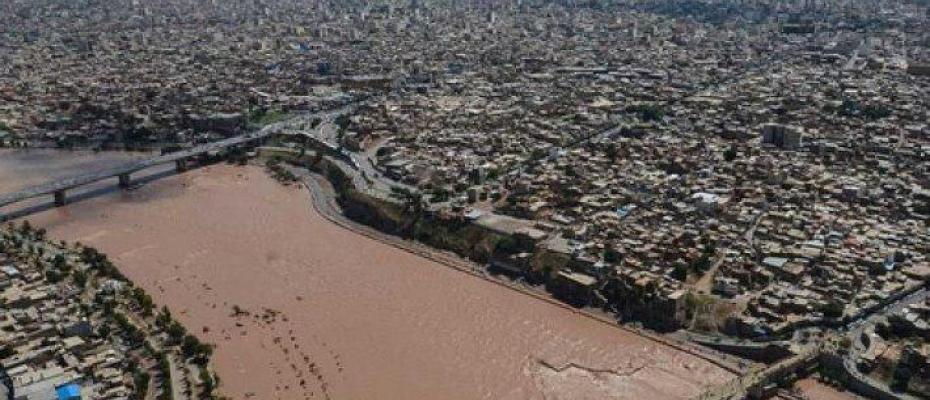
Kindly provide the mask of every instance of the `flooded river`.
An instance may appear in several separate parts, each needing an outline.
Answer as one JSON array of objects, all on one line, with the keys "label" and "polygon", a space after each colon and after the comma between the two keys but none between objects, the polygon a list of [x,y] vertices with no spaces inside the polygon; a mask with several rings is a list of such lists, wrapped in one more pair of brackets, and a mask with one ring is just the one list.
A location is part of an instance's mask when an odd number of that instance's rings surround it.
[{"label": "flooded river", "polygon": [[732,374],[702,359],[452,269],[338,227],[314,212],[306,190],[281,186],[256,167],[218,165],[159,180],[130,193],[116,192],[32,216],[33,223],[48,228],[52,237],[90,244],[109,254],[125,274],[151,293],[158,303],[167,305],[190,330],[216,345],[215,361],[223,393],[235,399],[644,399],[683,399],[698,394],[701,388],[731,379]]},{"label": "flooded river", "polygon": [[795,384],[795,388],[802,394],[813,400],[864,400],[864,398],[849,392],[841,390],[818,381],[817,380],[808,378],[809,379],[802,379]]},{"label": "flooded river", "polygon": [[[50,149],[0,149],[0,193],[9,193],[44,183],[50,180],[67,178],[85,173],[114,167],[152,156],[154,153],[99,152],[79,150],[69,151]],[[25,201],[12,206],[0,207],[0,215],[4,216],[15,215],[17,211],[51,206],[52,200],[51,195]],[[78,199],[110,189],[116,185],[116,179],[114,178],[67,192],[70,198]],[[146,174],[159,174],[159,169],[154,168]]]},{"label": "flooded river", "polygon": [[64,178],[84,172],[97,170],[117,166],[130,161],[143,158],[152,155],[144,153],[106,152],[80,151],[65,151],[50,149],[36,149],[22,150],[0,149],[0,192],[9,192],[40,184],[48,180]]}]

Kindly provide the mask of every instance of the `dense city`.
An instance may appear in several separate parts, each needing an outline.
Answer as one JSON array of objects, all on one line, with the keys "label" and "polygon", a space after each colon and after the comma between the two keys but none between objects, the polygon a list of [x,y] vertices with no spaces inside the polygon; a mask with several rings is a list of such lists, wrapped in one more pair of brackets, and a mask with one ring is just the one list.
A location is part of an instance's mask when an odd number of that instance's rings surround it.
[{"label": "dense city", "polygon": [[5,310],[0,325],[0,359],[4,368],[0,373],[0,393],[20,399],[149,399],[214,398],[215,379],[207,364],[213,349],[186,332],[185,328],[173,319],[168,308],[157,310],[150,295],[127,281],[106,257],[92,248],[53,242],[46,238],[44,230],[24,225],[4,227],[0,239],[0,302]]},{"label": "dense city", "polygon": [[[346,216],[392,234],[454,252],[481,264],[481,274],[544,294],[638,330],[696,344],[775,367],[781,350],[800,360],[816,353],[822,380],[876,399],[930,396],[930,160],[930,8],[926,1],[776,0],[459,1],[141,0],[100,1],[8,0],[0,3],[0,144],[6,147],[170,152],[275,126],[274,138],[256,153],[275,155],[266,165],[281,180],[298,181],[298,166],[330,176]],[[158,331],[151,308],[135,318],[149,318],[142,343],[99,331],[112,325],[114,307],[138,313],[139,301],[122,298],[124,280],[85,277],[88,261],[77,248],[44,243],[41,236],[25,227],[5,233],[6,242],[23,243],[0,264],[5,336],[17,335],[19,346],[1,346],[0,366],[16,379],[73,381],[75,370],[83,371],[93,398],[146,398],[149,372],[157,383],[159,356],[183,364],[185,385],[212,397],[213,379],[202,353],[208,346]],[[774,391],[741,381],[751,397],[803,398],[791,389]],[[306,115],[336,108],[344,113],[330,121]],[[44,355],[30,361],[17,358],[40,349]],[[101,298],[111,306],[86,308]]]}]

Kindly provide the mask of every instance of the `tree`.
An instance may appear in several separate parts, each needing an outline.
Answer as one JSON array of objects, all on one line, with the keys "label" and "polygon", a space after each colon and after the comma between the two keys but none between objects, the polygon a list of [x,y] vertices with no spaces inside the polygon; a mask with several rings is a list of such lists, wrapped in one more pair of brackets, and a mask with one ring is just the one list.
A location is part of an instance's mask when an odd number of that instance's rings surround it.
[{"label": "tree", "polygon": [[160,312],[157,316],[155,322],[158,327],[162,329],[167,329],[172,321],[172,317],[169,309],[165,306],[163,306]]},{"label": "tree", "polygon": [[519,244],[517,240],[510,235],[504,237],[496,244],[495,249],[496,252],[502,254],[511,254],[516,253],[519,249]]},{"label": "tree", "polygon": [[695,271],[702,272],[706,271],[710,267],[712,263],[709,254],[705,252],[691,265]]},{"label": "tree", "polygon": [[186,358],[191,358],[198,354],[199,349],[201,344],[199,340],[194,336],[190,334],[184,336],[181,344],[182,352]]},{"label": "tree", "polygon": [[142,315],[146,317],[151,316],[154,308],[154,302],[151,296],[146,293],[143,289],[137,287],[132,290],[132,295],[135,301],[139,306],[142,310]]},{"label": "tree", "polygon": [[448,201],[451,197],[452,192],[445,187],[437,187],[431,191],[430,203],[431,202],[435,203]]},{"label": "tree", "polygon": [[604,260],[609,263],[615,264],[619,263],[622,259],[622,254],[615,248],[609,245],[604,251],[603,256]]},{"label": "tree", "polygon": [[111,330],[110,326],[106,324],[103,324],[98,327],[97,331],[97,335],[101,338],[106,338],[110,335]]},{"label": "tree", "polygon": [[351,122],[350,118],[347,115],[343,114],[344,115],[339,115],[334,121],[340,131],[343,131],[347,129]]},{"label": "tree", "polygon": [[731,146],[726,150],[724,152],[724,157],[725,161],[730,162],[734,161],[736,159],[737,155],[737,150],[735,146]]},{"label": "tree", "polygon": [[203,398],[209,398],[211,397],[215,387],[215,382],[213,377],[206,368],[201,368],[200,373],[200,379],[203,385]]},{"label": "tree", "polygon": [[841,350],[842,351],[846,352],[852,345],[852,341],[849,337],[845,336],[844,336],[839,340],[838,344]]},{"label": "tree", "polygon": [[836,319],[840,318],[844,315],[845,309],[845,304],[839,300],[835,299],[831,299],[823,306],[822,311],[826,317]]},{"label": "tree", "polygon": [[16,354],[17,353],[15,349],[11,346],[7,345],[7,346],[0,347],[0,359],[4,359],[12,356]]},{"label": "tree", "polygon": [[203,343],[193,335],[188,334],[184,336],[181,345],[182,354],[187,358],[191,359],[196,363],[202,365],[206,365],[213,351],[213,347],[209,344]]},{"label": "tree", "polygon": [[87,285],[87,274],[80,270],[75,270],[71,277],[74,278],[74,283],[77,287],[82,288]]},{"label": "tree", "polygon": [[662,107],[654,104],[635,104],[637,105],[632,105],[626,108],[627,112],[638,114],[639,118],[644,121],[659,121],[665,116],[666,112]]},{"label": "tree", "polygon": [[140,400],[144,398],[146,393],[147,393],[150,380],[150,376],[147,372],[136,370],[133,375],[134,391],[132,397],[134,399],[138,399]]},{"label": "tree", "polygon": [[52,283],[57,283],[61,281],[64,277],[63,274],[53,269],[47,269],[45,275],[47,282]]},{"label": "tree", "polygon": [[618,145],[614,143],[609,143],[604,150],[607,157],[608,158],[612,161],[616,161],[616,160],[619,155],[619,149]]},{"label": "tree", "polygon": [[688,269],[686,264],[680,263],[675,266],[671,276],[675,279],[682,282],[686,281],[688,273]]},{"label": "tree", "polygon": [[187,332],[185,328],[181,324],[176,321],[172,321],[166,330],[171,340],[176,343],[181,341],[184,336]]},{"label": "tree", "polygon": [[909,382],[913,376],[913,372],[908,364],[903,360],[898,362],[894,370],[893,374],[891,387],[893,391],[902,392],[906,391]]}]

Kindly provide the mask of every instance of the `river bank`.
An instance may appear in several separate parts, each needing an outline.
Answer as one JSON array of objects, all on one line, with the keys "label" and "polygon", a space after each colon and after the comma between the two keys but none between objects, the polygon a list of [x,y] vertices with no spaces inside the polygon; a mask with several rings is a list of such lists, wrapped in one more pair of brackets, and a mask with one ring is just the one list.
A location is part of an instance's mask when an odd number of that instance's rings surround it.
[{"label": "river bank", "polygon": [[384,233],[367,225],[359,223],[345,216],[337,200],[338,194],[328,179],[318,174],[308,173],[304,170],[295,170],[295,174],[310,193],[311,203],[316,212],[334,224],[356,233],[430,260],[460,272],[465,273],[506,289],[515,291],[615,328],[627,331],[690,354],[737,374],[745,373],[751,363],[746,359],[713,351],[712,349],[682,340],[675,336],[658,334],[618,323],[614,316],[601,310],[589,308],[577,308],[555,298],[540,285],[531,285],[525,282],[512,280],[507,277],[490,273],[486,267],[465,259],[450,251],[439,250],[420,242],[408,240]]}]

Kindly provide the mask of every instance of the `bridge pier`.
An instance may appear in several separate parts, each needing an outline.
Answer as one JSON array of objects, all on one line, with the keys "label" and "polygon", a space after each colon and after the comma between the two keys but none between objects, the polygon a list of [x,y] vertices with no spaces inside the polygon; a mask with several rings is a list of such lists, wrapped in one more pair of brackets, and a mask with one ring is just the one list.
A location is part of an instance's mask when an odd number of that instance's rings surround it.
[{"label": "bridge pier", "polygon": [[131,178],[129,173],[125,173],[123,174],[119,174],[118,177],[119,183],[119,187],[123,188],[127,188],[131,186]]},{"label": "bridge pier", "polygon": [[66,195],[65,190],[61,189],[63,190],[58,190],[54,192],[54,204],[59,207],[67,204],[67,199]]},{"label": "bridge pier", "polygon": [[176,165],[176,170],[179,174],[188,170],[188,159],[186,158],[180,158],[175,161]]}]

